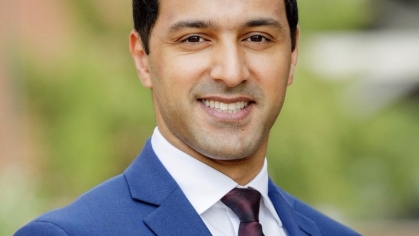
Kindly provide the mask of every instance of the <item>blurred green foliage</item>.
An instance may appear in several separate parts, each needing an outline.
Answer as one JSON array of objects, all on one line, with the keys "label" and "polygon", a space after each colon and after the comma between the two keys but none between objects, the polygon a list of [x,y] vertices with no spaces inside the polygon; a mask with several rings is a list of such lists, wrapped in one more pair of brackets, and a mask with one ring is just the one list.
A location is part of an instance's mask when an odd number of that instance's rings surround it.
[{"label": "blurred green foliage", "polygon": [[78,52],[67,55],[61,60],[50,66],[41,68],[36,65],[34,58],[27,58],[25,81],[30,111],[37,119],[36,133],[44,147],[45,168],[44,177],[45,189],[53,195],[65,194],[72,197],[111,176],[120,173],[140,150],[144,142],[150,135],[155,125],[152,107],[151,92],[142,88],[136,75],[132,60],[128,55],[127,48],[112,47],[107,40],[101,40],[92,35],[77,45]]},{"label": "blurred green foliage", "polygon": [[372,21],[373,13],[370,0],[353,0],[349,1],[341,0],[300,0],[298,2],[299,8],[300,24],[302,29],[310,31],[335,30],[346,30],[357,29],[361,27],[364,27]]},{"label": "blurred green foliage", "polygon": [[327,209],[331,204],[356,219],[389,218],[407,218],[413,216],[418,209],[417,204],[419,193],[419,146],[417,142],[419,138],[419,113],[417,101],[404,101],[393,104],[374,116],[363,119],[356,119],[343,111],[340,95],[347,84],[331,83],[320,79],[302,69],[297,74],[295,84],[290,87],[283,110],[271,135],[268,156],[270,160],[270,174],[283,188],[313,204]]},{"label": "blurred green foliage", "polygon": [[[17,73],[21,78],[32,125],[41,153],[40,159],[42,174],[37,182],[36,198],[27,199],[21,195],[21,201],[31,201],[30,213],[17,217],[0,217],[0,234],[9,235],[19,226],[41,212],[69,203],[74,198],[95,185],[114,175],[121,173],[140,151],[146,139],[151,135],[155,125],[151,96],[151,92],[142,87],[138,79],[127,48],[127,36],[131,28],[129,10],[117,23],[104,20],[105,14],[98,12],[96,5],[98,1],[67,1],[74,9],[74,16],[78,19],[80,31],[73,39],[75,51],[70,51],[55,61],[39,62],[36,55],[31,54],[29,49],[23,48],[24,56],[17,57]],[[268,153],[270,176],[285,189],[313,205],[335,208],[351,218],[362,219],[376,217],[407,217],[412,214],[412,208],[417,206],[419,191],[419,144],[419,110],[415,102],[403,101],[388,107],[375,116],[360,120],[348,117],[342,110],[339,97],[348,82],[333,83],[320,80],[306,68],[300,66],[297,71],[296,81],[289,89],[284,108],[272,131]],[[344,30],[362,28],[369,23],[371,10],[366,1],[320,0],[304,1],[299,1],[302,30],[302,49],[307,41],[303,39],[318,30]]]}]

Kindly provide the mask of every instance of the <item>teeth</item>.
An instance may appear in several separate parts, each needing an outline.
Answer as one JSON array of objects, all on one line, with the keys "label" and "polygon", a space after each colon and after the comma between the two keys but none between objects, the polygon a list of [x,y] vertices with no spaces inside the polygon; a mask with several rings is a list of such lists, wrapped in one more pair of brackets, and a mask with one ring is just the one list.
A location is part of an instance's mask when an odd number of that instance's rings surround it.
[{"label": "teeth", "polygon": [[226,104],[228,103],[223,103],[218,101],[208,100],[202,100],[202,101],[206,106],[221,112],[232,113],[236,113],[245,108],[248,104],[248,102],[241,101],[241,102],[232,103]]},{"label": "teeth", "polygon": [[228,104],[222,103],[220,103],[220,108],[219,109],[223,111],[227,111],[228,109]]}]

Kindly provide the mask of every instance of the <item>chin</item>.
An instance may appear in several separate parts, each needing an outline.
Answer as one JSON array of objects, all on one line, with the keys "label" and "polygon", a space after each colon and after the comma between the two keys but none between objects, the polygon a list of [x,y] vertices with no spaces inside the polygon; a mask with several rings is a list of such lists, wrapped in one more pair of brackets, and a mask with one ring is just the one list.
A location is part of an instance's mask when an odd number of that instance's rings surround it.
[{"label": "chin", "polygon": [[199,152],[204,156],[210,159],[221,161],[232,161],[243,160],[247,159],[257,152],[253,149],[247,148],[235,148],[235,150],[231,148],[227,147],[222,147],[224,148],[219,148],[215,150],[213,149],[209,151],[208,149],[205,151]]}]

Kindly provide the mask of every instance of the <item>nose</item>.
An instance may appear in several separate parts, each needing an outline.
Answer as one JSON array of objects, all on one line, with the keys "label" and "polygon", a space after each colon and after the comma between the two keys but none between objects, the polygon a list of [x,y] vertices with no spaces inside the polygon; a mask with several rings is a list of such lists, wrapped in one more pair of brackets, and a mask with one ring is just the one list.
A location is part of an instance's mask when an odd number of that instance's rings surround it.
[{"label": "nose", "polygon": [[213,59],[213,65],[210,74],[211,78],[217,81],[223,82],[229,87],[234,87],[240,84],[249,78],[250,73],[246,64],[245,56],[245,52],[240,47],[237,43],[225,43],[218,47],[214,48]]}]

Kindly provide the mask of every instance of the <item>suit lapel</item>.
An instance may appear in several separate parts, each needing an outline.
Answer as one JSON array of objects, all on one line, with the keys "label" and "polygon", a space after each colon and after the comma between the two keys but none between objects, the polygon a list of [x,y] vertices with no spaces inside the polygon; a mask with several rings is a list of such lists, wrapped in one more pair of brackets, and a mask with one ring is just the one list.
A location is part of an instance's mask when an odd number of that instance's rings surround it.
[{"label": "suit lapel", "polygon": [[308,235],[313,236],[321,236],[320,232],[316,224],[311,220],[304,216],[298,212],[293,208],[293,203],[286,200],[284,195],[285,193],[280,189],[269,179],[269,192],[268,194],[287,232],[287,235],[292,236]]},{"label": "suit lapel", "polygon": [[151,212],[148,216],[144,218],[144,222],[156,235],[211,235],[209,231],[200,217],[188,200],[177,184],[158,159],[152,149],[150,140],[148,140],[143,150],[133,163],[124,172],[133,198],[140,201],[155,205],[155,210]]},{"label": "suit lapel", "polygon": [[[144,219],[144,223],[157,235],[206,235],[210,236],[211,234],[198,214],[188,200],[175,181],[157,158],[152,148],[150,140],[148,140],[142,152],[127,169],[124,173],[133,199],[147,203],[155,207]],[[286,198],[285,193],[269,179],[269,196],[289,236],[298,236],[302,235],[321,236],[317,226],[314,222],[298,212],[294,209],[292,199]]]},{"label": "suit lapel", "polygon": [[199,235],[206,235],[210,236],[211,234],[195,210],[188,201],[181,190],[178,187],[173,193],[169,195],[167,199],[153,212],[145,219],[145,223],[158,235],[188,235],[192,236]]}]

